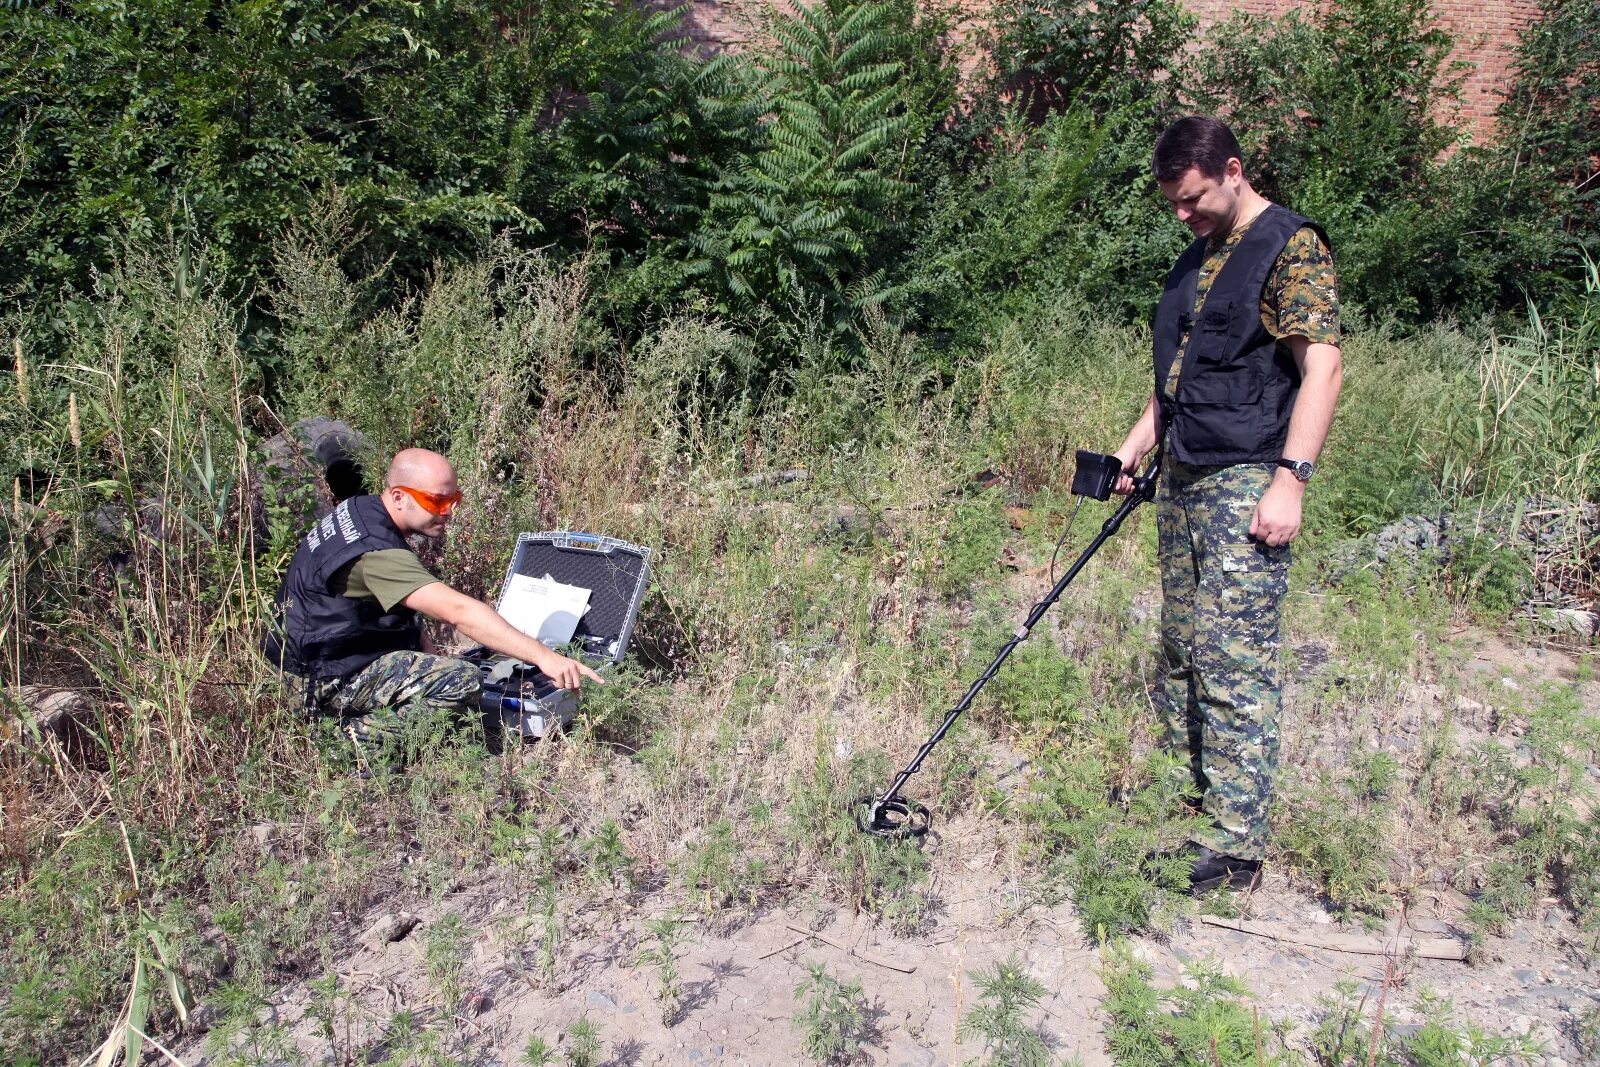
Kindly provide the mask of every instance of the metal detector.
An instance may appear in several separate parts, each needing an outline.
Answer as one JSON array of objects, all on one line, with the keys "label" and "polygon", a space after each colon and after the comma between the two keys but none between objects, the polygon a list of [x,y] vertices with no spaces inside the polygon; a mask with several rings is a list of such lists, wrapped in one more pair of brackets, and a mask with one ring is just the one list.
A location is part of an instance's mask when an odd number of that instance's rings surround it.
[{"label": "metal detector", "polygon": [[[1093,555],[1114,535],[1130,514],[1140,505],[1154,499],[1165,444],[1160,434],[1152,461],[1143,476],[1134,475],[1134,487],[1126,500],[1104,523],[1096,537],[1030,613],[915,756],[881,795],[862,796],[857,806],[856,821],[862,831],[882,837],[900,839],[925,835],[931,824],[931,813],[924,805],[902,798],[900,791],[975,698],[1058,599]],[[1117,458],[1078,450],[1072,490],[1075,495],[1107,500],[1122,470]]]}]

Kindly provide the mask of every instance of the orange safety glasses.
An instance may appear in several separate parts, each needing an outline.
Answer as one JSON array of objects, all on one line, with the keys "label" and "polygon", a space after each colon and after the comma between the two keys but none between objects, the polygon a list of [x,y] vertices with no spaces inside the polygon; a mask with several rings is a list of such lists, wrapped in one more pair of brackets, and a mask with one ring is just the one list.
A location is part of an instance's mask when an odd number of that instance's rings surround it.
[{"label": "orange safety glasses", "polygon": [[459,490],[449,494],[437,494],[424,491],[407,486],[392,486],[409,496],[427,512],[437,517],[448,517],[463,499],[463,495]]}]

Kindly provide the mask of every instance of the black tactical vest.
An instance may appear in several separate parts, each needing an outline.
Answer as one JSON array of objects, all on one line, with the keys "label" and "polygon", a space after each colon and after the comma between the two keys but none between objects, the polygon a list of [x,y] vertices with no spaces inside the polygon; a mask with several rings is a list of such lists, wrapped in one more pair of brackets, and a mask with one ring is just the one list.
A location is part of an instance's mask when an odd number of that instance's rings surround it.
[{"label": "black tactical vest", "polygon": [[[1276,260],[1295,231],[1309,224],[1326,243],[1321,227],[1279,205],[1271,205],[1255,220],[1210,285],[1198,316],[1193,313],[1199,269],[1205,256],[1207,239],[1197,239],[1180,257],[1170,273],[1153,324],[1153,343],[1156,390],[1172,456],[1180,462],[1202,466],[1279,460],[1301,377],[1288,346],[1279,344],[1260,320],[1263,289]],[[1183,359],[1174,400],[1166,396],[1167,381],[1175,358]]]},{"label": "black tactical vest", "polygon": [[386,613],[375,597],[354,598],[330,591],[330,582],[340,570],[368,552],[410,547],[377,496],[355,496],[343,501],[313,527],[297,548],[275,602],[279,622],[263,641],[263,652],[282,670],[312,678],[347,677],[387,652],[421,649],[421,625],[415,612],[402,606]]}]

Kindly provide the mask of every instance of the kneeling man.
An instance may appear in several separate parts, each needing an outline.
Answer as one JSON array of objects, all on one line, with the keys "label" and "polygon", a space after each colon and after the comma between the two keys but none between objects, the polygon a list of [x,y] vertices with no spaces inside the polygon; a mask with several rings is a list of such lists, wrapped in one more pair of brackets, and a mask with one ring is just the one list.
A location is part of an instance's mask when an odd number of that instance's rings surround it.
[{"label": "kneeling man", "polygon": [[407,535],[441,536],[462,497],[454,470],[443,455],[416,448],[399,451],[389,467],[381,494],[347,498],[308,531],[293,557],[276,600],[280,629],[268,635],[263,648],[276,667],[306,680],[308,704],[340,717],[342,727],[357,740],[369,739],[398,723],[398,714],[412,705],[477,713],[482,683],[480,667],[465,660],[435,654],[419,615],[445,623],[497,653],[534,665],[562,688],[578,690],[584,677],[603,685],[603,679],[583,663],[555,652],[513,627],[488,604],[452,589],[429,572],[408,544]]}]

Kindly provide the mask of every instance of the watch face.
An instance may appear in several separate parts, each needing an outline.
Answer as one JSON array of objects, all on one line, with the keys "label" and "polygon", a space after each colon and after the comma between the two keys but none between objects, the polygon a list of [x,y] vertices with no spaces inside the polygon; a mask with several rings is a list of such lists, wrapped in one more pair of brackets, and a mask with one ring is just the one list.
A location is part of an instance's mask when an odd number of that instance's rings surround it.
[{"label": "watch face", "polygon": [[1292,468],[1292,472],[1298,480],[1305,482],[1309,481],[1314,471],[1314,465],[1309,461],[1298,461],[1293,463]]}]

